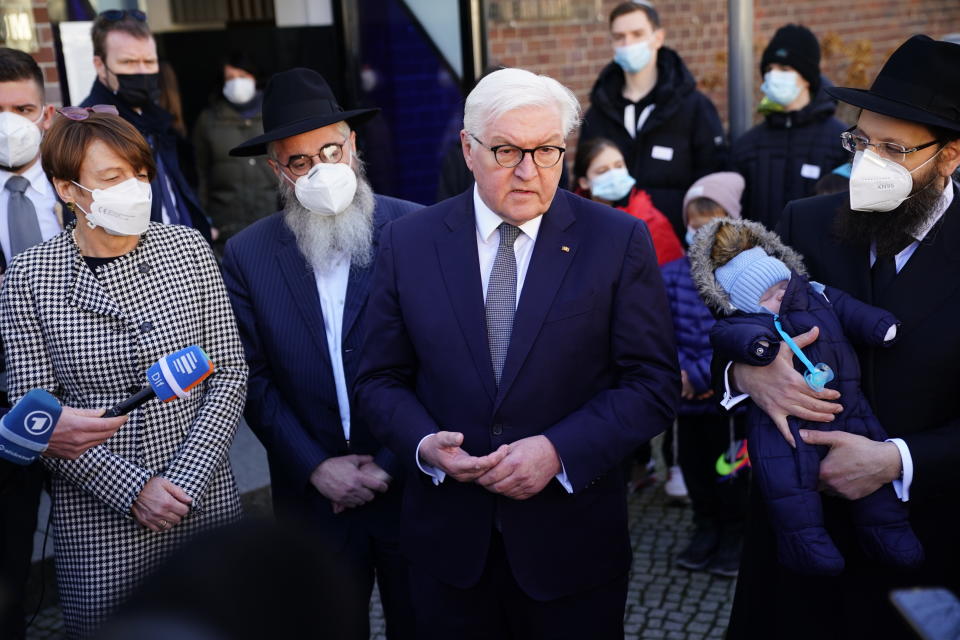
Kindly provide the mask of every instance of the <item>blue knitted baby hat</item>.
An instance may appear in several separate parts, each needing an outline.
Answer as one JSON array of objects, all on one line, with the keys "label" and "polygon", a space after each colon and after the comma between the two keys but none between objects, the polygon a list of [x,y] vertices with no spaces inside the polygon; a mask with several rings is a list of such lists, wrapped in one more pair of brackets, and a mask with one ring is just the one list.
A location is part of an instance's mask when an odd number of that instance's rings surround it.
[{"label": "blue knitted baby hat", "polygon": [[778,282],[790,279],[791,273],[787,266],[781,261],[768,255],[760,246],[742,252],[727,263],[715,270],[715,276],[718,283],[728,294],[733,305],[739,310],[750,313],[770,313],[770,311],[760,306],[759,301],[764,292]]}]

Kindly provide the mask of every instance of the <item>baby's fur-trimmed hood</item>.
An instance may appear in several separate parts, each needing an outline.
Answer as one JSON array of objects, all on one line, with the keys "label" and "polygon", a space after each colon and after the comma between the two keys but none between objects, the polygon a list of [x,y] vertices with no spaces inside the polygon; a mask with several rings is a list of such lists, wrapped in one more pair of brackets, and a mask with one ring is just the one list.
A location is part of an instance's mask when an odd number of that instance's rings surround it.
[{"label": "baby's fur-trimmed hood", "polygon": [[778,235],[757,222],[748,220],[736,220],[728,218],[717,218],[698,229],[693,245],[689,247],[688,255],[691,265],[691,275],[701,297],[707,306],[713,311],[728,315],[737,310],[730,300],[728,293],[720,286],[715,277],[714,272],[719,265],[715,264],[711,256],[718,231],[723,225],[733,225],[744,229],[755,243],[751,246],[759,246],[769,255],[778,259],[785,263],[787,267],[801,275],[807,274],[801,255],[783,243]]}]

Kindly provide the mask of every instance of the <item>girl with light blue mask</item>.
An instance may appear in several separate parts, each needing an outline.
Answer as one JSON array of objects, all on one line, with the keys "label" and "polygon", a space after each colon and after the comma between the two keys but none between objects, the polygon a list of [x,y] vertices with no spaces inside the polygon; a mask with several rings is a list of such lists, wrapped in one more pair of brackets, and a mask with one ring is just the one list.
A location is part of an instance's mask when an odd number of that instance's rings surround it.
[{"label": "girl with light blue mask", "polygon": [[644,221],[649,229],[660,264],[681,257],[683,253],[681,245],[668,220],[653,204],[648,194],[636,186],[636,181],[627,170],[624,156],[616,144],[608,139],[599,137],[579,142],[573,165],[573,179],[575,192],[592,200],[621,209]]}]

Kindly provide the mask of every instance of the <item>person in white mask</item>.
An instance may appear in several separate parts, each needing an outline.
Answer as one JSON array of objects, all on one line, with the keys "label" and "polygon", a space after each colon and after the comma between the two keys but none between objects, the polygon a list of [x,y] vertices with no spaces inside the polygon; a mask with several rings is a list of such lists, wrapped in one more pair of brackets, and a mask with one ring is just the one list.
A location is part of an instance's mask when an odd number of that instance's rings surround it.
[{"label": "person in white mask", "polygon": [[759,221],[770,229],[775,226],[787,202],[814,195],[819,179],[847,161],[847,154],[837,143],[837,138],[847,126],[835,117],[836,101],[825,91],[831,84],[820,72],[820,47],[815,34],[803,25],[787,24],[777,30],[763,51],[760,64],[762,98],[757,110],[765,119],[732,142],[734,169],[744,177],[746,184],[743,201],[743,217]]},{"label": "person in white mask", "polygon": [[0,197],[0,273],[4,269],[14,255],[59,233],[63,226],[63,211],[56,199],[56,194],[44,175],[40,161],[40,143],[44,132],[50,128],[54,107],[45,103],[42,71],[32,57],[18,50],[0,47],[0,182],[6,187]]},{"label": "person in white mask", "polygon": [[[62,228],[62,208],[57,202],[55,192],[43,172],[39,158],[39,147],[43,133],[50,125],[53,106],[45,104],[43,73],[30,54],[3,46],[0,50],[0,185],[6,188],[0,190],[0,280],[11,259],[18,253],[59,233]],[[23,603],[24,587],[29,568],[43,475],[39,464],[16,470],[13,490],[0,493],[0,519],[8,529],[0,538],[0,588],[9,594],[6,614],[0,611],[0,638],[23,638]],[[0,406],[6,406],[3,357],[0,352]]]},{"label": "person in white mask", "polygon": [[402,471],[397,459],[372,436],[369,425],[354,414],[352,394],[364,336],[364,315],[380,231],[390,221],[420,208],[417,204],[374,194],[363,172],[354,128],[375,115],[379,109],[343,110],[321,74],[300,67],[273,75],[263,94],[264,132],[231,150],[231,155],[245,159],[263,155],[274,174],[284,209],[249,226],[228,241],[221,265],[252,369],[245,418],[268,451],[275,513],[281,521],[303,527],[316,536],[322,552],[331,554],[330,593],[342,613],[338,620],[317,620],[318,628],[331,637],[352,639],[369,638],[369,603],[375,576],[385,611],[387,638],[415,638],[405,562],[398,551]]},{"label": "person in white mask", "polygon": [[[960,46],[920,35],[911,37],[890,56],[869,89],[827,88],[832,97],[861,109],[855,126],[836,139],[853,157],[849,191],[793,201],[784,210],[777,229],[784,242],[803,255],[811,278],[843,289],[863,301],[888,310],[901,321],[897,343],[886,349],[857,349],[868,402],[891,439],[883,443],[831,430],[799,435],[808,443],[823,446],[820,476],[827,529],[847,560],[842,574],[825,580],[799,576],[779,567],[765,510],[753,501],[728,638],[902,638],[910,635],[887,600],[893,587],[936,585],[960,591],[960,563],[955,538],[960,522],[960,408],[956,401],[956,383],[960,376],[960,340],[954,326],[960,311],[960,194],[952,176],[960,165]],[[827,423],[851,401],[830,388],[814,393],[795,370],[790,350],[781,344],[779,357],[768,367],[727,366],[725,404],[730,407],[747,394],[779,424],[786,425],[786,416]],[[854,542],[853,530],[832,515],[849,507],[846,501],[864,497],[891,483],[899,498],[909,503],[910,523],[924,547],[927,558],[919,570],[906,574],[872,562]],[[794,338],[801,349],[819,337],[815,328]],[[813,612],[815,615],[785,615],[789,612]]]},{"label": "person in white mask", "polygon": [[113,406],[143,384],[146,369],[161,358],[192,344],[201,346],[214,362],[215,373],[187,397],[167,404],[155,400],[130,413],[129,419],[113,437],[73,460],[42,459],[52,476],[53,518],[58,583],[67,637],[90,637],[141,580],[194,533],[235,521],[240,515],[240,501],[227,454],[243,409],[248,370],[233,315],[215,258],[198,229],[150,221],[152,194],[149,181],[157,174],[151,150],[143,136],[110,105],[60,108],[41,144],[41,161],[47,177],[76,218],[62,233],[19,254],[9,266],[0,295],[0,335],[4,344],[9,398],[16,401],[32,388],[46,389],[68,406],[91,409]]},{"label": "person in white mask", "polygon": [[230,150],[249,138],[263,133],[262,109],[263,93],[257,88],[256,67],[250,55],[238,50],[226,57],[222,66],[222,82],[211,105],[200,113],[193,131],[193,139],[196,156],[198,179],[198,194],[201,204],[213,223],[214,247],[220,256],[227,240],[248,225],[276,210],[277,198],[275,177],[269,165],[262,159],[232,157],[228,154]]},{"label": "person in white mask", "polygon": [[726,168],[729,160],[725,134],[716,109],[708,97],[696,89],[696,81],[679,55],[664,44],[666,36],[658,12],[649,1],[624,1],[614,7],[609,16],[609,22],[613,59],[600,73],[590,95],[590,107],[584,116],[580,140],[602,137],[613,141],[623,154],[628,171],[652,198],[653,205],[666,215],[679,239],[683,237],[682,202],[686,190],[697,178]]}]

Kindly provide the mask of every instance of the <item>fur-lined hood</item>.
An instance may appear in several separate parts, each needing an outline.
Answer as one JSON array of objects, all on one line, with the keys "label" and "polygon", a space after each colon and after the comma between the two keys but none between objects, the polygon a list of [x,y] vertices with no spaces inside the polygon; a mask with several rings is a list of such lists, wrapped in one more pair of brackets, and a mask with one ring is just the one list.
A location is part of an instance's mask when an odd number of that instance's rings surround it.
[{"label": "fur-lined hood", "polygon": [[756,240],[755,246],[760,246],[768,254],[782,261],[793,271],[801,275],[807,274],[801,255],[783,243],[778,235],[757,222],[748,220],[736,220],[728,218],[718,218],[709,222],[698,230],[693,245],[689,247],[688,255],[691,265],[691,275],[703,301],[713,311],[728,315],[737,310],[731,302],[729,296],[716,280],[714,272],[718,265],[714,264],[711,255],[718,229],[723,225],[735,225],[749,230]]}]

